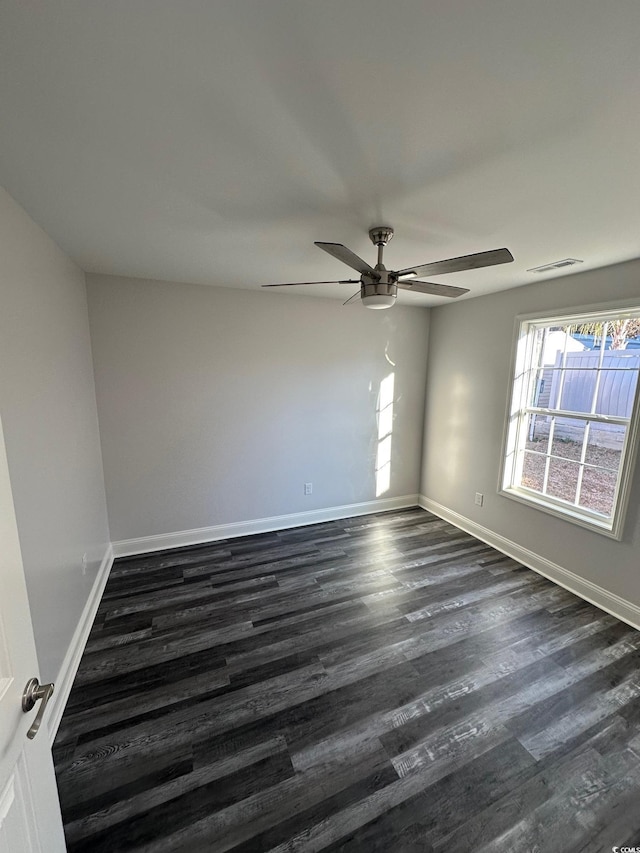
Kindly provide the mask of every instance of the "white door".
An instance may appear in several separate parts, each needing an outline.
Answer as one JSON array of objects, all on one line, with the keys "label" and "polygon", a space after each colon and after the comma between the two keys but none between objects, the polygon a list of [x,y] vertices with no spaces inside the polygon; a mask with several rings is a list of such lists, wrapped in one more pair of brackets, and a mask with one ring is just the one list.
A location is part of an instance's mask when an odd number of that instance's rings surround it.
[{"label": "white door", "polygon": [[2,427],[0,422],[0,852],[8,853],[62,853],[66,850],[52,760],[45,721],[35,739],[28,739],[27,733],[40,709],[39,701],[28,714],[22,711],[22,695],[27,682],[38,675],[36,655],[7,463]]}]

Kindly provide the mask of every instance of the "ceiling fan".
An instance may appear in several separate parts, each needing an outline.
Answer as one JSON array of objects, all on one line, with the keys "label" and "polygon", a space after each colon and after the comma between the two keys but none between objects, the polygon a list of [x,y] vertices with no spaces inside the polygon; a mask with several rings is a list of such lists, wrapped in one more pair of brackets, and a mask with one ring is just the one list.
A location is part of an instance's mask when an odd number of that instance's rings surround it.
[{"label": "ceiling fan", "polygon": [[[502,248],[406,268],[398,271],[387,270],[383,263],[383,251],[394,235],[393,227],[379,226],[369,230],[369,237],[378,250],[378,259],[374,268],[345,246],[337,243],[315,242],[317,246],[360,273],[360,279],[343,280],[332,282],[302,282],[261,285],[267,287],[297,286],[315,284],[359,284],[361,303],[369,308],[382,309],[394,306],[398,289],[452,298],[458,297],[470,291],[469,289],[415,280],[420,276],[445,274],[512,262],[514,258],[508,249]],[[356,292],[345,304],[357,297]]]}]

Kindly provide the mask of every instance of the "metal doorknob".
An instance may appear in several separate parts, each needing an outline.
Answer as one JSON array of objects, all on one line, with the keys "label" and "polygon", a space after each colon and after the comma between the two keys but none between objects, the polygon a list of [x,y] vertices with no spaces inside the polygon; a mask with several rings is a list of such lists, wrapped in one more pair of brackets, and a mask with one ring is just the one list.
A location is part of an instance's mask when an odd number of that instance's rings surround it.
[{"label": "metal doorknob", "polygon": [[52,683],[40,685],[38,678],[31,678],[27,683],[22,696],[22,709],[25,713],[30,712],[38,701],[42,703],[34,720],[27,733],[27,737],[31,739],[35,738],[41,724],[47,704],[53,694],[55,685]]}]

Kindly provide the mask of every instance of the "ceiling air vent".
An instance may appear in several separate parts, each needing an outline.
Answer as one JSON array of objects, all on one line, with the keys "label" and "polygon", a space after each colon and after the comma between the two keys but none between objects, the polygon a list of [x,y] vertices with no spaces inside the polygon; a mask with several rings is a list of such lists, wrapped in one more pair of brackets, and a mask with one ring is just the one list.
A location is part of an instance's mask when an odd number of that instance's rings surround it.
[{"label": "ceiling air vent", "polygon": [[527,271],[537,273],[542,273],[553,270],[560,269],[582,263],[584,261],[574,258],[567,258],[533,268],[527,270]]}]

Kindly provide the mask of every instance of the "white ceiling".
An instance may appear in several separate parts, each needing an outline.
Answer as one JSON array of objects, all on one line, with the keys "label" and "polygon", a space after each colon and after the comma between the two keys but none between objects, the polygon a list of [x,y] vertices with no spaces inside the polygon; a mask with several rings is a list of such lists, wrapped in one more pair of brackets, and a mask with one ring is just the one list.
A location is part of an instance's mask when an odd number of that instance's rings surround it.
[{"label": "white ceiling", "polygon": [[[437,282],[470,287],[471,296],[541,280],[526,269],[569,256],[585,260],[577,271],[629,259],[640,255],[640,81],[638,0],[429,0],[75,0],[0,0],[0,182],[80,266],[89,271],[247,288],[270,282],[351,277],[348,269],[313,246],[313,240],[342,242],[372,263],[376,256],[366,232],[373,224],[391,224],[397,231],[384,259],[391,269],[507,245],[517,259],[512,265],[433,278]],[[294,291],[347,298],[352,291],[345,285]],[[427,305],[443,304],[443,298],[402,294],[401,301]]]}]

